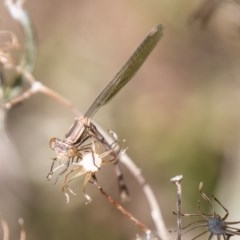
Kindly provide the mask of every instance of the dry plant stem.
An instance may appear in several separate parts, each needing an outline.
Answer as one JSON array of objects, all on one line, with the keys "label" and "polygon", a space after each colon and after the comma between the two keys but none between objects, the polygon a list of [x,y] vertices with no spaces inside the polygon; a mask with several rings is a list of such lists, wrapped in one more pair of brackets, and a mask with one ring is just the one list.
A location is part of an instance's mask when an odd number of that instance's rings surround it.
[{"label": "dry plant stem", "polygon": [[21,26],[24,33],[25,41],[24,40],[24,45],[25,49],[23,57],[21,61],[21,66],[26,70],[30,72],[32,72],[34,68],[36,59],[36,40],[34,31],[32,23],[30,18],[27,12],[24,8],[23,6],[25,1],[23,0],[4,0],[4,3],[9,12],[13,19],[17,21]]},{"label": "dry plant stem", "polygon": [[181,233],[182,228],[182,224],[181,219],[182,215],[181,212],[182,198],[182,194],[181,181],[183,177],[182,175],[178,175],[180,176],[176,176],[172,178],[171,177],[171,182],[175,184],[177,189],[177,223],[178,235],[177,239],[180,240],[181,240],[181,239],[182,231]]},{"label": "dry plant stem", "polygon": [[24,70],[22,67],[18,66],[14,66],[10,64],[6,64],[5,67],[9,69],[13,69],[14,70],[22,76],[23,76],[25,80],[29,83],[30,87],[30,88],[25,91],[17,97],[8,102],[4,105],[5,109],[9,110],[10,109],[16,105],[28,99],[32,96],[37,93],[41,93],[53,99],[58,102],[65,107],[66,107],[72,111],[76,116],[82,116],[82,113],[74,106],[72,102],[62,96],[49,88],[41,83],[41,82],[36,80],[33,75],[29,72]]},{"label": "dry plant stem", "polygon": [[20,233],[20,240],[26,240],[26,232],[24,228],[24,221],[21,217],[18,221],[19,224],[21,228]]},{"label": "dry plant stem", "polygon": [[125,216],[131,221],[139,228],[143,231],[144,231],[147,236],[150,236],[152,233],[152,231],[144,224],[137,219],[128,211],[117,201],[107,193],[103,190],[103,189],[98,183],[95,175],[93,175],[93,181],[94,185],[98,188],[104,197],[117,209]]},{"label": "dry plant stem", "polygon": [[[162,240],[168,240],[169,238],[168,230],[167,230],[159,205],[152,189],[148,183],[146,181],[141,172],[141,171],[132,160],[126,153],[124,153],[120,155],[119,160],[121,163],[125,165],[125,166],[136,179],[139,184],[142,188],[142,190],[149,204],[151,211],[151,216],[156,227],[158,235],[159,235]],[[108,144],[111,145],[113,140],[111,138],[106,132],[97,125],[94,123],[97,127],[100,132],[105,139]]]},{"label": "dry plant stem", "polygon": [[29,98],[33,95],[38,92],[42,93],[54,99],[59,102],[63,105],[71,110],[75,115],[80,116],[83,114],[78,111],[76,107],[68,100],[64,98],[52,90],[43,85],[43,84],[35,79],[31,73],[33,71],[36,59],[36,39],[35,34],[32,23],[27,11],[24,8],[24,0],[4,0],[5,5],[13,19],[15,19],[21,26],[24,33],[25,41],[24,40],[25,49],[23,57],[19,66],[15,66],[9,63],[10,62],[5,62],[5,59],[0,59],[4,66],[4,67],[9,68],[14,70],[22,76],[29,83],[31,87],[21,95],[6,104],[4,107],[8,109],[24,100]]},{"label": "dry plant stem", "polygon": [[162,240],[167,240],[169,239],[168,235],[168,231],[165,224],[160,208],[155,195],[151,187],[146,181],[141,172],[141,171],[135,164],[127,154],[122,154],[124,155],[120,157],[120,162],[126,166],[136,179],[142,188],[144,194],[149,204],[151,211],[151,216],[156,227],[158,235],[160,236]]},{"label": "dry plant stem", "polygon": [[[181,233],[184,235],[195,229],[205,228],[203,232],[198,233],[195,237],[191,238],[192,240],[197,239],[204,235],[204,234],[208,233],[208,240],[213,239],[214,237],[218,239],[219,240],[223,238],[224,240],[228,240],[232,237],[236,236],[240,236],[240,229],[235,227],[232,227],[232,225],[240,223],[239,221],[230,222],[226,221],[227,218],[229,214],[228,210],[223,206],[217,198],[212,195],[213,200],[219,204],[225,212],[224,216],[222,217],[216,212],[212,201],[202,190],[203,185],[202,181],[199,185],[199,191],[202,198],[210,205],[212,209],[212,213],[210,214],[206,214],[201,212],[200,205],[200,200],[198,203],[198,213],[181,213],[182,218],[183,217],[199,217],[202,219],[191,222],[190,223],[181,229],[186,231]],[[178,216],[178,212],[174,211],[173,213]]]},{"label": "dry plant stem", "polygon": [[46,95],[51,98],[60,103],[72,111],[76,117],[79,117],[83,115],[72,102],[62,96],[56,92],[49,88],[44,85],[41,86],[41,90],[40,92]]},{"label": "dry plant stem", "polygon": [[[9,240],[9,229],[7,221],[1,216],[0,217],[0,223],[2,227],[3,231],[3,238],[1,239],[5,240]],[[20,230],[20,236],[19,240],[26,240],[26,233],[24,227],[24,221],[21,217],[18,221],[19,224],[21,229]]]},{"label": "dry plant stem", "polygon": [[0,217],[0,221],[3,231],[3,240],[9,240],[9,228],[7,223],[5,219],[1,216]]}]

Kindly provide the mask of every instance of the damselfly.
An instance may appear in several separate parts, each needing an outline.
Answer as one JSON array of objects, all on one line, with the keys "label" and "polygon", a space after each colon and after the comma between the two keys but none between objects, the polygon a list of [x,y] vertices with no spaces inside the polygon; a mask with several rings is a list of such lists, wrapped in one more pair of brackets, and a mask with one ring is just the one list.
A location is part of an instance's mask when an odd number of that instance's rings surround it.
[{"label": "damselfly", "polygon": [[91,122],[91,119],[98,110],[112,99],[119,91],[134,75],[144,62],[153,49],[161,38],[163,34],[163,29],[162,25],[158,25],[153,28],[129,59],[121,69],[112,80],[108,84],[100,94],[95,100],[90,107],[86,112],[84,116],[76,117],[74,122],[65,136],[65,139],[61,140],[57,138],[52,138],[50,141],[50,146],[55,152],[56,156],[52,164],[50,172],[48,175],[49,180],[52,176],[54,171],[54,163],[58,160],[65,160],[65,167],[63,171],[58,175],[60,175],[66,172],[71,163],[81,160],[81,148],[86,140],[93,137],[95,139],[106,145],[109,150],[112,147],[106,142],[104,138],[98,130],[96,126]]}]

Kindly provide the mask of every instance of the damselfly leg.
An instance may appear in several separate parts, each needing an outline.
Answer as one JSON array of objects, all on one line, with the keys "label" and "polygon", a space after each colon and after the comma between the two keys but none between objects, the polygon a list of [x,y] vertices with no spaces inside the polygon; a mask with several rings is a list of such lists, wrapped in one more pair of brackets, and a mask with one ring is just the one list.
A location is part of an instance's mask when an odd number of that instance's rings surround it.
[{"label": "damselfly leg", "polygon": [[62,187],[62,190],[66,197],[68,203],[69,199],[69,194],[67,193],[67,189],[71,194],[75,195],[75,192],[69,187],[69,183],[75,179],[85,174],[86,174],[83,185],[82,190],[83,194],[88,202],[91,201],[90,195],[86,194],[86,193],[85,189],[87,184],[91,178],[93,174],[94,174],[99,171],[101,167],[107,164],[117,161],[118,158],[120,154],[122,154],[125,150],[124,148],[120,148],[120,150],[117,155],[112,155],[112,153],[116,151],[115,148],[118,147],[118,142],[117,137],[109,150],[103,150],[102,152],[102,147],[105,147],[99,142],[92,142],[92,146],[90,152],[88,148],[83,151],[81,151],[82,156],[81,160],[71,165],[71,170],[66,174],[64,183]]}]

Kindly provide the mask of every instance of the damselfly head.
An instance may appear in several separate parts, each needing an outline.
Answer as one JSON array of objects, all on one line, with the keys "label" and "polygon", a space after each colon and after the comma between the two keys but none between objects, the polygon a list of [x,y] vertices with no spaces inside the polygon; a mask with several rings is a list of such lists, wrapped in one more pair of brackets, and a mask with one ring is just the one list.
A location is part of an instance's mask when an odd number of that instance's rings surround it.
[{"label": "damselfly head", "polygon": [[49,147],[53,150],[55,150],[56,146],[56,141],[57,143],[58,139],[54,137],[55,138],[51,138],[49,142]]},{"label": "damselfly head", "polygon": [[78,152],[78,149],[74,146],[63,140],[63,141],[59,139],[54,137],[55,138],[51,138],[49,142],[49,145],[52,150],[54,150],[58,158],[65,157],[73,158],[77,156]]}]

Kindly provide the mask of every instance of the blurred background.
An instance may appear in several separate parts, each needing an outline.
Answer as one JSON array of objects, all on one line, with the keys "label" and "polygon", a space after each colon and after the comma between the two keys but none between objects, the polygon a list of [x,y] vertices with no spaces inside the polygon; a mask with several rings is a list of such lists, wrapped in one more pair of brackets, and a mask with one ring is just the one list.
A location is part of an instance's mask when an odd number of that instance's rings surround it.
[{"label": "blurred background", "polygon": [[[239,150],[240,138],[240,6],[238,1],[178,0],[127,0],[115,1],[105,0],[97,1],[71,0],[65,1],[53,0],[26,1],[26,6],[34,22],[38,40],[38,56],[34,76],[51,88],[71,100],[84,113],[95,98],[118,71],[153,26],[162,23],[165,27],[164,36],[137,74],[111,102],[97,113],[93,120],[106,129],[110,129],[118,134],[119,139],[126,139],[127,152],[139,167],[156,194],[169,230],[176,227],[176,218],[171,214],[176,204],[176,187],[170,183],[170,178],[178,174],[183,174],[183,212],[196,212],[199,197],[198,186],[200,181],[204,181],[204,191],[210,196],[213,192],[230,212],[229,221],[240,220],[239,195],[240,171],[240,154]],[[1,126],[0,185],[0,211],[9,222],[12,239],[17,239],[19,228],[17,222],[18,217],[24,217],[28,239],[40,240],[45,239],[57,240],[76,239],[134,239],[136,232],[141,233],[107,202],[99,192],[89,184],[87,191],[95,201],[86,206],[81,191],[82,179],[78,179],[75,184],[75,189],[79,189],[78,195],[72,198],[67,206],[60,184],[55,185],[46,179],[54,154],[48,146],[49,139],[53,136],[63,138],[75,116],[67,109],[43,95],[37,95],[7,113],[6,126]],[[132,213],[153,229],[149,208],[141,189],[128,170],[122,167],[131,195],[131,201],[125,205]],[[115,198],[119,198],[113,167],[109,164],[98,173],[102,187]],[[19,27],[11,18],[1,2],[0,9],[0,29],[13,31],[23,41],[23,36]],[[210,211],[209,206],[204,202],[202,208]]]}]

